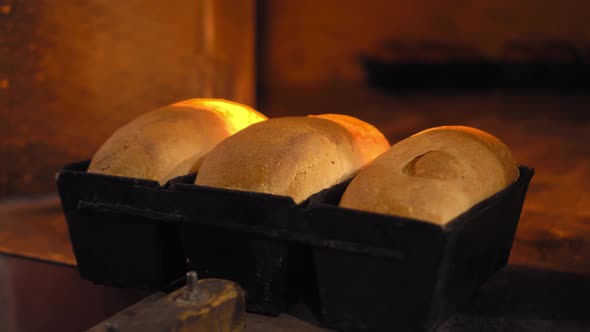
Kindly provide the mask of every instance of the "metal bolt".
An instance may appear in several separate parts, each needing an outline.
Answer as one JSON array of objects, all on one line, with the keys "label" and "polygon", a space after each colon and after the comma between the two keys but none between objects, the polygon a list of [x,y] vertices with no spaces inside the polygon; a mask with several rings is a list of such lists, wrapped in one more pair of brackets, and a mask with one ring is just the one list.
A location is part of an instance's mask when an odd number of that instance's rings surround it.
[{"label": "metal bolt", "polygon": [[186,275],[186,284],[187,282],[186,288],[180,295],[176,300],[184,303],[193,303],[197,302],[199,295],[197,284],[198,279],[196,271],[188,271]]},{"label": "metal bolt", "polygon": [[196,295],[197,291],[197,286],[198,276],[196,271],[190,271],[188,272],[187,273],[187,291],[189,295],[189,296],[193,297]]}]

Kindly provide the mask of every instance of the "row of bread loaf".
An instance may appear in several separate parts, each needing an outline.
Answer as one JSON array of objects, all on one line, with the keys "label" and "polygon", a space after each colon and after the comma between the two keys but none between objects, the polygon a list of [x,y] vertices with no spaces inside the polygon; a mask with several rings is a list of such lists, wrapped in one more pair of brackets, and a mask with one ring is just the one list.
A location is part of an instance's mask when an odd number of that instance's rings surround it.
[{"label": "row of bread loaf", "polygon": [[96,152],[89,167],[88,172],[155,180],[163,183],[175,177],[197,172],[196,185],[266,193],[292,197],[298,203],[318,192],[353,177],[342,197],[340,207],[413,218],[439,224],[448,222],[474,205],[506,187],[516,180],[519,174],[509,148],[494,136],[478,129],[461,126],[445,126],[424,130],[391,146],[383,134],[372,125],[348,115],[331,114],[285,117],[269,119],[249,107],[228,101],[211,99],[193,99],[168,106],[145,114],[117,130]]}]

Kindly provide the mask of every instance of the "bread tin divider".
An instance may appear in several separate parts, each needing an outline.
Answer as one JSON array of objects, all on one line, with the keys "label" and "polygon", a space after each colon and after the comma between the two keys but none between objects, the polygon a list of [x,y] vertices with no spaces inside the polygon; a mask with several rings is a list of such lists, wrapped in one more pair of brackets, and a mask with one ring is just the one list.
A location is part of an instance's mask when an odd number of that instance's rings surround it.
[{"label": "bread tin divider", "polygon": [[56,181],[60,197],[80,275],[84,278],[103,285],[119,287],[158,290],[183,274],[185,270],[184,256],[178,234],[178,226],[165,220],[175,216],[158,212],[161,206],[167,204],[167,200],[156,181],[86,173],[89,161],[67,164],[57,175]]},{"label": "bread tin divider", "polygon": [[328,327],[344,331],[426,331],[440,324],[460,305],[465,303],[484,282],[507,263],[528,186],[534,174],[534,170],[521,165],[519,179],[507,188],[473,207],[444,226],[409,219],[341,208],[336,205],[346,186],[332,188],[330,192],[311,201],[304,214],[309,230],[306,234],[290,233],[291,241],[306,243],[312,248],[317,278],[317,285],[322,323]]},{"label": "bread tin divider", "polygon": [[298,292],[292,291],[304,277],[296,275],[302,272],[292,268],[302,256],[296,252],[306,249],[295,245],[291,246],[287,238],[287,231],[293,227],[292,221],[301,219],[294,216],[301,214],[303,210],[292,198],[267,194],[215,188],[195,185],[188,179],[181,179],[170,186],[169,191],[177,205],[182,207],[181,213],[184,218],[180,226],[180,231],[182,243],[189,267],[204,277],[213,277],[231,280],[239,284],[246,292],[246,307],[247,311],[271,315],[277,315],[287,310],[289,306],[297,300]]}]

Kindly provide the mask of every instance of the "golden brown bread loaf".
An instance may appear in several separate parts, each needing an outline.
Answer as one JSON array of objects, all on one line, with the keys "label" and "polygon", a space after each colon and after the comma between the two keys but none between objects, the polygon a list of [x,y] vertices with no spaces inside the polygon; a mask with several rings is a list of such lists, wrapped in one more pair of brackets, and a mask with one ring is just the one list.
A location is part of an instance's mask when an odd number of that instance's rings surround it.
[{"label": "golden brown bread loaf", "polygon": [[204,155],[222,140],[251,124],[265,120],[265,116],[244,105],[224,100],[214,99],[192,99],[170,105],[142,115],[116,131],[97,151],[91,161],[87,172],[155,180],[162,184],[177,176],[188,174],[197,170]]},{"label": "golden brown bread loaf", "polygon": [[323,114],[319,115],[310,115],[310,117],[317,117],[327,119],[336,122],[346,128],[354,138],[353,143],[356,149],[362,157],[363,165],[365,165],[372,161],[391,146],[390,144],[380,131],[370,124],[354,117],[341,114]]},{"label": "golden brown bread loaf", "polygon": [[[384,136],[374,127],[354,118],[342,115],[319,115],[321,116],[275,118],[251,126],[221,142],[205,157],[198,174],[195,183],[199,185],[248,191],[267,193],[292,197],[298,203],[315,193],[351,177],[366,163],[387,149],[389,144]],[[371,146],[360,146],[367,141],[373,142]]]},{"label": "golden brown bread loaf", "polygon": [[446,223],[476,204],[503,189],[515,181],[519,175],[517,166],[508,147],[495,137],[483,131],[473,128],[461,126],[442,126],[423,131],[397,143],[361,171],[352,181],[343,195],[339,206],[354,209],[413,218],[439,224]]}]

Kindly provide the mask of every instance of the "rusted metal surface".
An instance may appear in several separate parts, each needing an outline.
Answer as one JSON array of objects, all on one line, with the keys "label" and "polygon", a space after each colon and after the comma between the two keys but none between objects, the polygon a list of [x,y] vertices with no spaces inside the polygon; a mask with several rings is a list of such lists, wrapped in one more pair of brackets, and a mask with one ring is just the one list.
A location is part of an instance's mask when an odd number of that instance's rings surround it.
[{"label": "rusted metal surface", "polygon": [[238,332],[243,331],[245,324],[245,310],[244,293],[238,285],[229,281],[217,279],[204,279],[197,282],[193,299],[187,296],[188,291],[186,286],[170,294],[157,293],[121,312],[107,320],[90,329],[89,332],[112,332],[116,331],[127,332],[157,332],[176,331],[180,332],[197,331],[224,332]]}]

